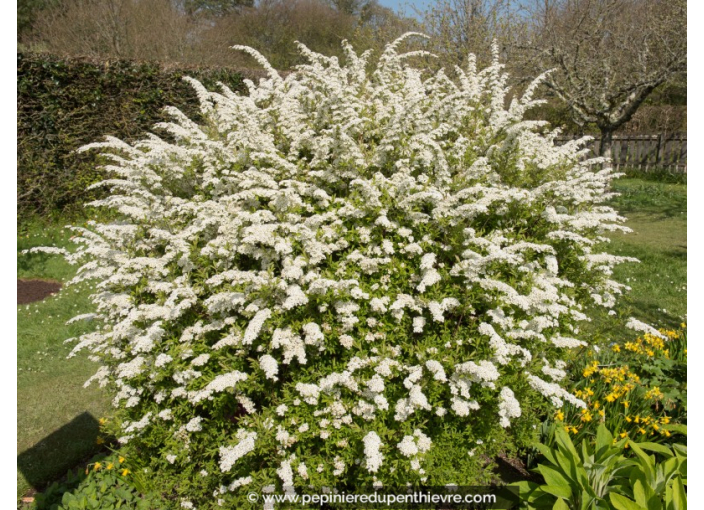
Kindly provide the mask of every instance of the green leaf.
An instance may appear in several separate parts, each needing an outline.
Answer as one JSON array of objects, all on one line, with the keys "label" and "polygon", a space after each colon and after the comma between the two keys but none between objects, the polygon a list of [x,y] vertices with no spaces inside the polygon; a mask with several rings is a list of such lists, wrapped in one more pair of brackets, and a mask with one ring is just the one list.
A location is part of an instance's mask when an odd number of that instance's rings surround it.
[{"label": "green leaf", "polygon": [[666,461],[662,463],[658,464],[657,469],[658,478],[662,478],[666,480],[677,474],[679,466],[681,461],[676,458],[671,458]]},{"label": "green leaf", "polygon": [[638,443],[638,445],[641,449],[663,454],[667,457],[673,457],[673,453],[671,449],[663,445],[655,443],[649,442],[642,443]]},{"label": "green leaf", "polygon": [[686,436],[687,434],[687,425],[681,424],[669,424],[667,425],[663,425],[662,428],[671,432],[678,433]]},{"label": "green leaf", "polygon": [[647,508],[637,504],[632,500],[626,497],[616,493],[609,493],[609,498],[612,504],[616,510],[648,510]]},{"label": "green leaf", "polygon": [[541,490],[558,498],[569,500],[572,496],[572,492],[570,486],[560,485],[544,485],[540,486]]},{"label": "green leaf", "polygon": [[563,486],[570,487],[570,483],[568,479],[556,469],[549,466],[541,465],[538,466],[538,470],[544,478],[547,485],[559,486]]},{"label": "green leaf", "polygon": [[646,478],[646,482],[652,486],[655,482],[655,466],[654,459],[649,456],[641,449],[639,448],[638,444],[634,442],[629,445],[640,461],[639,465],[644,473]]},{"label": "green leaf", "polygon": [[658,498],[651,487],[643,483],[641,479],[638,479],[633,485],[633,495],[636,503],[650,510],[660,510],[662,507]]},{"label": "green leaf", "polygon": [[558,464],[553,453],[553,450],[546,445],[541,443],[537,443],[536,447],[545,458],[554,465],[557,466]]},{"label": "green leaf", "polygon": [[[687,506],[687,497],[681,477],[677,476],[673,481],[672,486],[672,510],[686,510]],[[670,510],[670,506],[668,504],[668,510]]]},{"label": "green leaf", "polygon": [[574,483],[579,483],[577,472],[577,466],[582,463],[580,459],[566,455],[563,451],[557,450],[555,452],[555,458],[557,461],[557,466],[568,479]]},{"label": "green leaf", "polygon": [[579,459],[579,455],[571,439],[568,434],[565,430],[561,428],[557,428],[555,435],[558,445],[571,454],[572,458]]},{"label": "green leaf", "polygon": [[562,499],[558,498],[553,506],[553,510],[570,510],[566,502]]},{"label": "green leaf", "polygon": [[610,448],[613,442],[613,437],[606,427],[602,422],[597,429],[595,459],[600,457],[602,453]]}]

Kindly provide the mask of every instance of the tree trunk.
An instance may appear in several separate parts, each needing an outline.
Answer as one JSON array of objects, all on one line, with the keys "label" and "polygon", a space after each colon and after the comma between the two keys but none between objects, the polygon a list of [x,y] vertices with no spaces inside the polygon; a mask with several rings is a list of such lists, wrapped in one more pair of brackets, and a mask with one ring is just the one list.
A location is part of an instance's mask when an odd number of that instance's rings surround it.
[{"label": "tree trunk", "polygon": [[612,155],[612,146],[613,130],[601,128],[601,138],[599,148],[599,156],[611,159]]}]

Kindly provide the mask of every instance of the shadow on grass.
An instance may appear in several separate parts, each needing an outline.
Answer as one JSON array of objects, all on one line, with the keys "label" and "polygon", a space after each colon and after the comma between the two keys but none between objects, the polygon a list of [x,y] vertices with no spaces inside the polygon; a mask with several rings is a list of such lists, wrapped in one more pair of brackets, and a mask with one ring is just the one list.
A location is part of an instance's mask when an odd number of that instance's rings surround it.
[{"label": "shadow on grass", "polygon": [[[638,319],[656,328],[671,328],[676,329],[683,321],[682,317],[679,317],[667,311],[665,311],[656,304],[637,299],[633,299],[631,302],[634,308],[638,310]],[[634,338],[636,334],[634,331]]]},{"label": "shadow on grass", "polygon": [[96,442],[99,435],[99,423],[89,412],[84,412],[76,417],[71,421],[44,438],[34,446],[19,454],[17,458],[18,469],[33,488],[40,490],[48,483],[60,477],[83,460],[100,449]]}]

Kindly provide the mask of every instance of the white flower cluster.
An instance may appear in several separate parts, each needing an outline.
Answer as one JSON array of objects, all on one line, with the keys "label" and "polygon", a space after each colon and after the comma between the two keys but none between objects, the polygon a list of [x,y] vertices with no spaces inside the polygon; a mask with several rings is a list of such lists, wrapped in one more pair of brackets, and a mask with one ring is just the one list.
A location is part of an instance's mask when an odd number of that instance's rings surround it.
[{"label": "white flower cluster", "polygon": [[510,418],[517,418],[521,416],[521,410],[520,405],[511,389],[507,387],[503,387],[501,390],[499,400],[499,409],[500,425],[505,428],[510,426]]},{"label": "white flower cluster", "polygon": [[240,458],[253,451],[255,447],[255,441],[257,437],[256,433],[240,429],[235,436],[240,440],[238,444],[233,447],[220,447],[219,451],[220,455],[220,469],[224,472],[230,471],[232,467]]},{"label": "white flower cluster", "polygon": [[363,438],[364,448],[364,452],[366,459],[366,467],[369,472],[376,473],[382,465],[384,456],[380,451],[382,445],[382,441],[376,432],[371,431]]},{"label": "white flower cluster", "polygon": [[[110,210],[111,223],[92,222],[76,229],[77,251],[64,253],[70,262],[82,264],[74,281],[94,280],[96,313],[89,317],[97,329],[78,338],[76,348],[100,357],[104,365],[92,379],[115,388],[115,403],[126,416],[124,441],[140,441],[184,460],[196,445],[220,470],[204,466],[225,499],[239,481],[301,483],[309,471],[293,457],[292,447],[308,453],[319,477],[353,476],[361,462],[380,484],[400,465],[420,477],[420,462],[448,421],[458,429],[477,419],[505,427],[522,417],[520,402],[528,392],[539,392],[556,405],[581,402],[559,386],[562,365],[545,360],[559,360],[568,348],[585,344],[576,338],[588,301],[609,307],[624,287],[610,279],[614,265],[625,259],[598,252],[603,232],[621,229],[622,218],[605,205],[612,173],[602,159],[585,159],[584,140],[558,145],[543,123],[523,120],[536,84],[507,105],[506,78],[498,61],[478,72],[473,60],[452,79],[442,71],[430,75],[407,64],[399,45],[418,34],[408,34],[388,46],[371,72],[370,53],[359,56],[345,43],[345,64],[299,46],[310,62],[283,78],[255,50],[247,49],[270,73],[243,96],[226,88],[212,93],[193,80],[206,122],[200,126],[172,108],[173,122],[160,124],[169,137],[152,136],[131,145],[112,138],[86,147],[103,149],[110,178],[100,184],[111,192],[92,205]],[[397,426],[386,449],[375,431],[391,424]],[[157,448],[165,436],[180,439],[183,451],[173,451],[173,440]]]}]

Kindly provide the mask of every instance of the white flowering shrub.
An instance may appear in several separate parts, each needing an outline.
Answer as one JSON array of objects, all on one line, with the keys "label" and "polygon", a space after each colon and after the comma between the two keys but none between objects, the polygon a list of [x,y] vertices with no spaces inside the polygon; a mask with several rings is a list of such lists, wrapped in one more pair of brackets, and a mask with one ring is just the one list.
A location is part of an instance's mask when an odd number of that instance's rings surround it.
[{"label": "white flowering shrub", "polygon": [[257,85],[249,82],[249,95],[208,91],[194,81],[206,122],[199,126],[173,108],[174,123],[159,125],[171,134],[170,142],[153,135],[131,146],[113,138],[86,148],[103,148],[114,177],[102,183],[112,194],[93,204],[108,209],[111,220],[77,229],[79,248],[66,257],[82,264],[75,281],[95,280],[96,330],[79,338],[75,351],[86,349],[103,362],[93,380],[114,389],[114,404],[120,410],[119,441],[141,454],[147,468],[180,481],[169,486],[191,504],[233,506],[243,492],[306,486],[346,487],[364,484],[465,483],[479,475],[480,455],[499,451],[538,421],[541,406],[584,405],[561,387],[567,350],[585,343],[578,331],[588,302],[611,307],[622,287],[609,278],[619,258],[598,251],[603,232],[623,228],[615,211],[603,205],[612,173],[597,160],[585,160],[581,141],[555,145],[556,132],[546,132],[543,123],[522,120],[538,81],[507,107],[506,78],[498,61],[478,73],[472,62],[453,81],[441,71],[430,77],[404,63],[419,52],[398,54],[397,47],[408,34],[387,47],[373,71],[367,73],[369,54],[358,56],[346,45],[346,65],[298,46],[310,62],[283,80],[261,55],[247,48],[271,74]]}]

